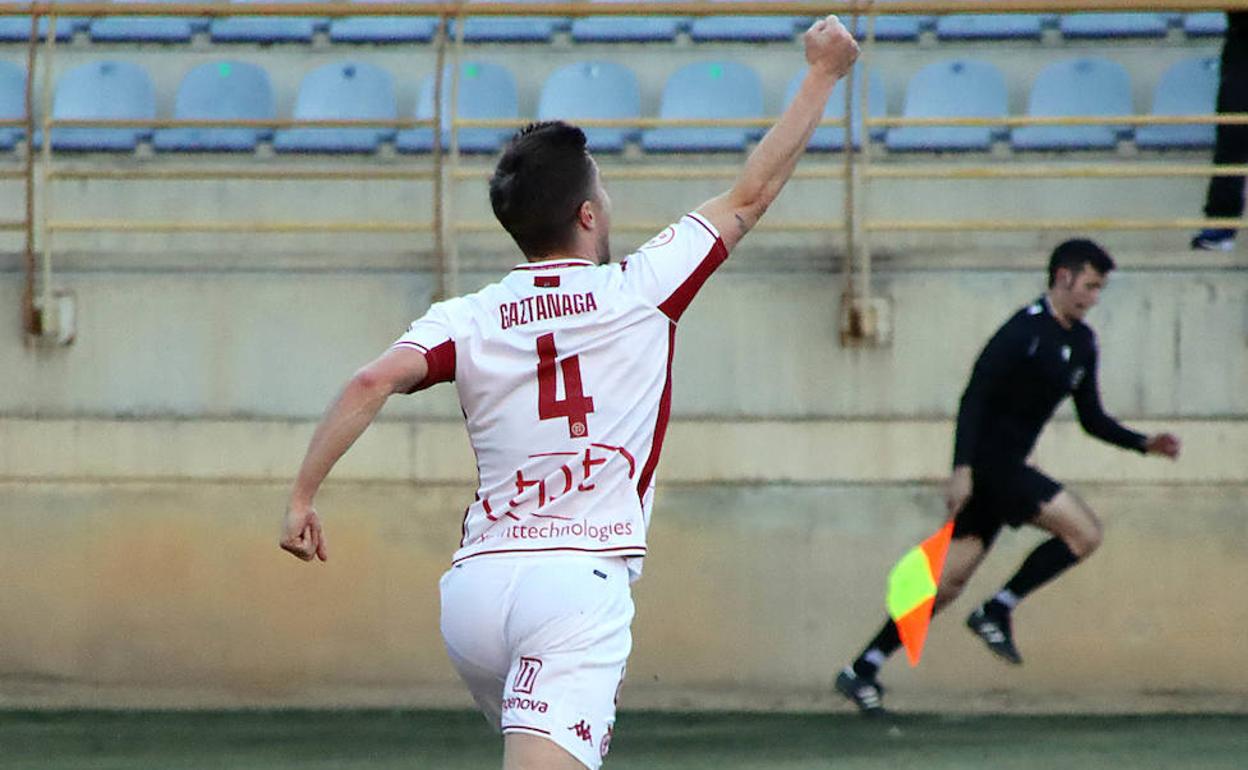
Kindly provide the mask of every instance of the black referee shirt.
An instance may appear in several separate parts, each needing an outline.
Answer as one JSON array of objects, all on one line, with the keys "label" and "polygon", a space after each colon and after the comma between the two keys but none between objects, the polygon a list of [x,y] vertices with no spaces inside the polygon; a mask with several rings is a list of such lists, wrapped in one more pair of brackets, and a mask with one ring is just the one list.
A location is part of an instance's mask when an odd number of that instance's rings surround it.
[{"label": "black referee shirt", "polygon": [[1023,463],[1033,448],[1039,434],[1062,400],[1072,393],[1082,429],[1095,437],[1118,446],[1144,452],[1145,435],[1128,430],[1104,412],[1098,390],[1096,336],[1087,324],[1077,320],[1069,330],[1062,326],[1053,315],[1044,296],[1016,313],[993,336],[979,355],[960,403],[955,440],[954,465],[986,466]]}]

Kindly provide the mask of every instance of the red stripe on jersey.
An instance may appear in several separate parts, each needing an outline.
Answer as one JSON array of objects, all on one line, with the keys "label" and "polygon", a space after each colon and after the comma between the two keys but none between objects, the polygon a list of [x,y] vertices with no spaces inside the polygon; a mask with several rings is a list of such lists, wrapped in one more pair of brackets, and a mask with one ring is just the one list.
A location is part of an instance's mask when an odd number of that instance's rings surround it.
[{"label": "red stripe on jersey", "polygon": [[[678,321],[703,285],[711,275],[728,257],[728,252],[721,239],[717,237],[708,254],[699,264],[688,278],[657,308],[674,322]],[[698,219],[694,219],[710,232],[709,228]]]},{"label": "red stripe on jersey", "polygon": [[570,547],[524,548],[490,550],[473,553],[452,561],[452,566],[477,557],[489,555],[564,552],[586,553],[603,555],[608,554],[617,554],[623,556],[644,556],[647,549],[643,546],[620,546],[601,549]]},{"label": "red stripe on jersey", "polygon": [[691,213],[687,215],[688,217],[703,227],[714,239],[719,240],[719,237],[709,224],[696,213]]},{"label": "red stripe on jersey", "polygon": [[669,346],[667,359],[666,378],[661,398],[652,440],[650,453],[643,467],[637,489],[639,499],[643,500],[658,464],[667,427],[670,416],[672,383],[671,373],[674,349],[676,327],[673,322],[669,327]]},{"label": "red stripe on jersey", "polygon": [[548,736],[552,734],[550,731],[540,728],[522,725],[509,725],[501,727],[501,731],[505,733],[511,731],[526,731]]},{"label": "red stripe on jersey", "polygon": [[569,267],[574,267],[593,266],[594,263],[587,260],[565,260],[567,261],[549,262],[538,262],[515,266],[514,270],[542,270],[557,269]]},{"label": "red stripe on jersey", "polygon": [[455,380],[456,356],[455,344],[453,340],[448,340],[430,349],[424,351],[428,369],[426,376],[414,389],[408,392],[413,393],[425,389],[441,382],[449,382]]}]

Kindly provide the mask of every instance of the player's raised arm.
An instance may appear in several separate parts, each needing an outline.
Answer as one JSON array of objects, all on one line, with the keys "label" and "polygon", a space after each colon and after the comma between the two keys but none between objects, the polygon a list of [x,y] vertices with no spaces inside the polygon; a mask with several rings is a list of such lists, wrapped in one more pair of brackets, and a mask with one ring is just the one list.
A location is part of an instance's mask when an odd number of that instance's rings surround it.
[{"label": "player's raised arm", "polygon": [[316,493],[334,465],[368,427],[391,395],[413,391],[425,380],[429,366],[424,354],[412,348],[395,347],[361,369],[350,379],[317,426],[293,486],[279,546],[304,561],[327,560],[327,548],[318,515],[313,504]]},{"label": "player's raised arm", "polygon": [[827,101],[836,82],[850,71],[859,53],[857,43],[834,15],[814,23],[804,36],[805,55],[809,68],[793,101],[750,155],[741,174],[731,189],[701,206],[697,211],[716,228],[729,252],[758,221],[783,188],[822,117]]}]

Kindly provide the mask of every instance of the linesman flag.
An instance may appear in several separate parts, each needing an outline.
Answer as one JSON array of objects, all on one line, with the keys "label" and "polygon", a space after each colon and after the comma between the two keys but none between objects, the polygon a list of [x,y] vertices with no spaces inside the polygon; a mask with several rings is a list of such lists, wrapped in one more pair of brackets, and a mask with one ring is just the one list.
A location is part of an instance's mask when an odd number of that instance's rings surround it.
[{"label": "linesman flag", "polygon": [[931,619],[940,576],[952,537],[954,523],[951,519],[941,529],[904,555],[889,572],[886,602],[889,614],[895,623],[912,668],[918,665]]}]

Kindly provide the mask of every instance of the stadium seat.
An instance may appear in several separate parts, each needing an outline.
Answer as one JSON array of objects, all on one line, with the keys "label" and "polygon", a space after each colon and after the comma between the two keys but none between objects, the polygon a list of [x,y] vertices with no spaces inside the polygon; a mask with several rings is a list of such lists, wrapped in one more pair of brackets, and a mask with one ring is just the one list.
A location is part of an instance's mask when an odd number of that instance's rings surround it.
[{"label": "stadium seat", "polygon": [[[58,81],[53,101],[52,115],[54,119],[120,119],[131,120],[156,119],[155,93],[152,82],[144,69],[136,64],[120,61],[96,61],[70,69]],[[111,128],[57,127],[52,130],[52,146],[54,150],[131,152],[135,149],[140,141],[151,135],[151,128]],[[36,144],[42,138],[36,135]]]},{"label": "stadium seat", "polygon": [[[297,97],[293,113],[294,120],[393,120],[397,118],[397,106],[392,79],[389,73],[372,64],[356,61],[347,61],[324,65],[314,70],[303,79]],[[371,153],[376,151],[380,143],[392,137],[395,132],[393,128],[331,128],[310,127],[278,130],[273,137],[274,151],[288,153]]]},{"label": "stadium seat", "polygon": [[[575,42],[669,42],[674,40],[682,29],[687,28],[689,20],[682,17],[651,15],[643,16],[607,16],[578,18],[572,21],[571,36]],[[591,0],[597,3],[625,2],[630,0]]]},{"label": "stadium seat", "polygon": [[[843,126],[823,126],[816,129],[806,149],[813,151],[843,151],[845,134]],[[883,117],[887,110],[886,95],[882,78],[878,70],[871,68],[869,78],[868,108],[870,117]],[[860,148],[863,128],[859,115],[863,68],[857,66],[854,70],[854,101],[851,112],[854,116],[851,136],[854,148]],[[823,115],[825,120],[842,120],[845,114],[845,88],[846,80],[842,79],[835,87],[829,99]],[[791,80],[786,91],[784,102],[786,108],[795,98],[805,73],[801,71]],[[877,138],[883,135],[883,129],[872,129],[871,136]]]},{"label": "stadium seat", "polygon": [[[883,14],[876,17],[874,32],[876,40],[891,41],[914,41],[918,39],[923,29],[932,26],[935,17],[922,15],[910,15],[904,16]],[[868,32],[868,18],[860,15],[854,36],[864,40]],[[898,0],[877,0],[876,7],[882,7],[889,2],[894,2]]]},{"label": "stadium seat", "polygon": [[[954,60],[932,63],[921,70],[909,81],[903,112],[903,117],[978,117],[989,118],[1006,117],[1008,110],[1008,93],[1004,77],[997,67],[989,63],[970,60]],[[950,126],[931,127],[914,126],[889,128],[885,143],[890,151],[985,151],[990,149],[994,136],[1001,136],[1001,130],[992,127]]]},{"label": "stadium seat", "polygon": [[[1216,112],[1216,100],[1219,83],[1219,61],[1215,56],[1181,60],[1164,71],[1155,92],[1151,115],[1208,115]],[[1135,134],[1138,147],[1150,149],[1171,149],[1208,148],[1214,144],[1215,130],[1214,125],[1153,125],[1137,127]]]},{"label": "stadium seat", "polygon": [[[25,95],[26,75],[24,69],[12,63],[0,61],[0,120],[25,119]],[[23,136],[23,130],[19,127],[0,127],[0,150],[8,151],[13,149]]]},{"label": "stadium seat", "polygon": [[1226,14],[1221,12],[1187,13],[1183,19],[1183,27],[1185,34],[1191,37],[1217,37],[1225,35],[1228,25]]},{"label": "stadium seat", "polygon": [[952,14],[937,18],[935,25],[937,38],[943,40],[975,40],[1040,39],[1046,22],[1053,17],[1037,14]]},{"label": "stadium seat", "polygon": [[[1038,75],[1030,93],[1027,115],[1032,116],[1075,116],[1094,115],[1115,116],[1132,114],[1130,75],[1120,64],[1101,58],[1079,58],[1060,61],[1046,66]],[[1016,150],[1114,149],[1120,136],[1129,135],[1129,130],[1111,126],[1079,125],[1075,126],[1029,126],[1014,129],[1011,142]]]},{"label": "stadium seat", "polygon": [[[557,31],[568,28],[571,20],[561,17],[534,16],[530,17],[510,16],[471,16],[464,19],[464,28],[463,39],[468,42],[549,42]],[[493,2],[501,2],[505,0],[469,0],[469,4],[479,4]],[[541,3],[549,0],[511,0],[515,2]]]},{"label": "stadium seat", "polygon": [[[757,42],[793,40],[798,28],[810,20],[806,17],[782,16],[708,16],[695,18],[690,22],[689,33],[692,40],[701,42],[716,41],[734,41]],[[712,0],[712,2],[740,2],[743,0]]]},{"label": "stadium seat", "polygon": [[[174,119],[197,120],[273,119],[276,115],[275,100],[267,73],[257,65],[234,61],[219,61],[200,65],[191,70],[183,79],[177,93],[174,110]],[[154,134],[153,145],[157,151],[207,152],[253,151],[259,141],[272,133],[270,129],[238,128],[185,127],[161,129]]]},{"label": "stadium seat", "polygon": [[[29,16],[5,16],[0,18],[0,42],[18,42],[30,40],[31,20]],[[88,19],[80,17],[58,17],[56,27],[56,41],[70,41],[75,33],[87,27]],[[39,20],[38,33],[41,40],[46,37],[49,26],[48,18],[43,18]],[[9,0],[3,5],[23,5],[27,4]],[[69,2],[69,0],[54,0],[54,2]]]},{"label": "stadium seat", "polygon": [[[751,67],[736,61],[708,61],[688,65],[677,71],[667,82],[662,92],[659,117],[669,119],[728,118],[761,118],[764,114],[762,87],[758,76]],[[761,128],[707,127],[675,127],[651,129],[642,133],[642,147],[648,152],[704,152],[744,150],[748,142],[761,134]]]},{"label": "stadium seat", "polygon": [[[640,117],[641,109],[640,88],[635,74],[625,66],[610,62],[580,62],[563,67],[551,74],[542,88],[537,113],[537,120],[565,119],[572,123],[585,118],[602,118],[623,119]],[[639,134],[636,128],[599,128],[584,128],[591,151],[599,152],[618,152],[624,150],[625,143]]]},{"label": "stadium seat", "polygon": [[[356,17],[335,18],[330,20],[328,30],[329,39],[334,42],[351,43],[389,43],[428,42],[433,39],[437,31],[438,21],[436,17],[420,16],[412,17],[390,16],[362,16]],[[356,3],[388,2],[391,0],[351,0]]]},{"label": "stadium seat", "polygon": [[[498,64],[482,62],[463,62],[461,66],[458,90],[458,117],[466,119],[515,119],[519,117],[518,95],[515,80],[509,71]],[[460,151],[466,153],[493,153],[516,131],[514,127],[504,128],[459,128],[457,140]],[[396,148],[401,152],[424,153],[433,150],[433,133],[431,128],[418,128],[401,131],[396,138]],[[427,120],[435,118],[433,74],[429,74],[422,80],[415,113],[417,119]],[[451,141],[451,117],[449,108],[452,85],[450,66],[443,71],[442,92],[447,107],[442,117],[441,141],[443,148],[449,148]]]},{"label": "stadium seat", "polygon": [[[211,39],[216,42],[281,43],[285,42],[304,43],[312,42],[316,30],[325,26],[325,20],[313,17],[274,17],[240,16],[214,19],[209,27]],[[230,0],[231,3],[240,4],[269,2],[271,0]],[[305,0],[273,0],[279,3],[299,3]]]},{"label": "stadium seat", "polygon": [[[123,16],[100,17],[90,21],[89,36],[95,42],[145,42],[178,43],[189,42],[196,31],[208,29],[208,18],[137,16]],[[149,0],[111,0],[115,4],[121,6],[138,2],[148,2]],[[150,0],[152,2],[180,2],[180,0]]]},{"label": "stadium seat", "polygon": [[1079,13],[1063,15],[1058,24],[1063,37],[1075,39],[1134,38],[1165,37],[1174,14],[1158,13]]}]

